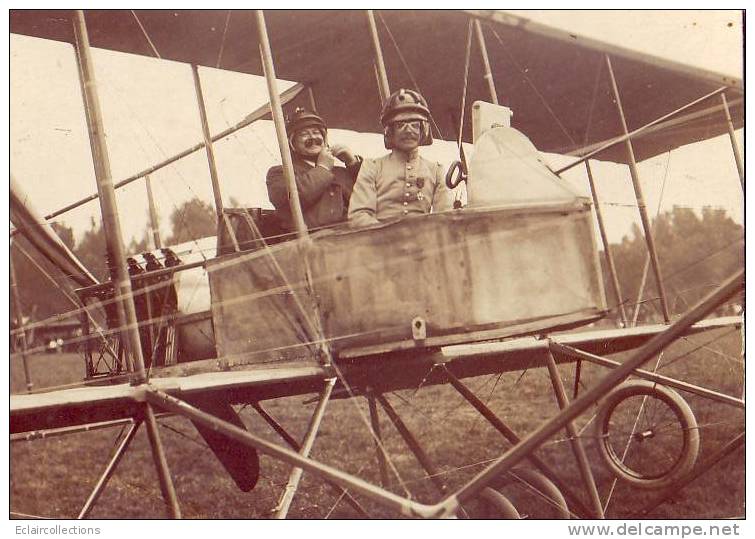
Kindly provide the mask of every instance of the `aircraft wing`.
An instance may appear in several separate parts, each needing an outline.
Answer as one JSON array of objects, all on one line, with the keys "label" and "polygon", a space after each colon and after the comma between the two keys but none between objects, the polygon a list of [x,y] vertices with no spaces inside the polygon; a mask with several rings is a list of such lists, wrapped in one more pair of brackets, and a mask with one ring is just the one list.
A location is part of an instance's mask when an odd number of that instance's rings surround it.
[{"label": "aircraft wing", "polygon": [[[445,382],[439,371],[428,377],[429,366],[436,362],[444,362],[456,376],[466,377],[545,366],[549,341],[523,338],[499,342],[455,346],[424,354],[411,351],[339,360],[339,368],[352,387],[359,389],[363,383],[387,391]],[[144,388],[125,382],[117,385],[89,386],[10,396],[10,433],[32,433],[36,431],[109,421],[134,417],[143,399]],[[329,376],[318,363],[297,361],[259,366],[242,370],[200,373],[187,376],[175,375],[151,378],[150,384],[171,394],[189,397],[222,391],[231,402],[250,402],[271,398],[312,393],[320,390],[323,379]],[[600,330],[552,336],[553,341],[594,354],[605,355],[637,348],[667,328],[664,324],[624,329]],[[742,317],[727,317],[700,321],[689,330],[689,334],[725,328],[741,328]]]},{"label": "aircraft wing", "polygon": [[[630,131],[726,85],[735,128],[743,125],[742,79],[734,79],[528,22],[522,18],[493,11],[404,11],[375,11],[390,87],[418,88],[427,98],[441,139],[456,140],[464,84],[466,41],[470,16],[481,19],[500,103],[514,110],[513,126],[526,133],[540,151],[581,155],[590,147],[622,134],[603,55],[610,53]],[[332,127],[380,133],[378,118],[380,105],[365,11],[297,11],[275,10],[265,13],[278,78],[312,85],[318,110]],[[262,76],[254,15],[251,11],[189,10],[95,10],[87,10],[86,15],[92,46],[155,57],[150,41],[162,58]],[[727,127],[719,96],[685,112],[692,115],[689,123],[635,139],[635,154],[639,161],[686,144],[726,133]],[[73,43],[72,12],[61,10],[10,10],[10,32]],[[472,47],[465,119],[474,100],[490,100],[476,45]],[[600,158],[624,162],[626,157],[623,147],[601,154]],[[464,121],[464,139],[471,141],[471,121]]]},{"label": "aircraft wing", "polygon": [[43,219],[40,212],[34,208],[29,198],[25,193],[20,182],[11,175],[10,180],[10,218],[17,231],[26,237],[32,245],[66,275],[80,286],[89,286],[97,284],[97,280],[84,266],[81,262],[67,247],[57,235],[50,224]]}]

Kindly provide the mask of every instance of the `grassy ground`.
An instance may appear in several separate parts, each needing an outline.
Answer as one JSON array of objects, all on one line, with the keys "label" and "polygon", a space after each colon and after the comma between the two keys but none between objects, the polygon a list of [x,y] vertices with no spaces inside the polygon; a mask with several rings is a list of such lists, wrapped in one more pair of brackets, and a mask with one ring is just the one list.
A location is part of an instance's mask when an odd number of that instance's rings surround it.
[{"label": "grassy ground", "polygon": [[[122,428],[111,429],[11,444],[11,512],[62,518],[75,517],[106,465]],[[161,419],[161,434],[185,518],[268,518],[286,481],[289,467],[261,456],[262,479],[251,493],[240,493],[188,421],[173,417]],[[450,387],[442,386],[393,393],[387,397],[441,470],[442,477],[451,489],[457,488],[510,445]],[[666,351],[659,364],[661,373],[738,396],[742,394],[743,368],[740,332],[721,336],[723,332],[693,337]],[[744,515],[744,454],[741,450],[714,465],[691,484],[676,491],[672,499],[652,509],[649,518],[702,518]],[[467,379],[466,384],[518,433],[525,434],[558,411],[546,369]],[[329,406],[312,456],[377,484],[380,480],[373,442],[366,426],[368,410],[363,399],[333,401]],[[97,518],[163,518],[165,514],[145,432],[141,429],[91,516]],[[637,489],[614,479],[599,460],[592,424],[581,433],[603,502],[611,495],[606,515],[613,518],[628,518],[657,497],[657,492]],[[699,422],[702,442],[698,465],[744,429],[744,411],[684,393]],[[440,498],[387,418],[381,414],[381,427],[391,462],[398,473],[392,475],[391,490],[402,495],[407,488],[417,500],[430,502]],[[290,514],[296,518],[349,518],[358,516],[354,509],[345,503],[317,478],[306,473]],[[66,354],[33,356],[29,362],[36,388],[72,382],[83,377],[83,360]],[[588,503],[570,446],[563,435],[547,442],[538,453]],[[267,409],[300,440],[314,406],[302,396],[265,403]],[[252,409],[244,408],[240,414],[251,430],[274,441],[280,440]],[[552,513],[547,504],[517,499],[520,511],[533,518],[548,518]],[[24,391],[23,373],[18,357],[12,357],[11,391]],[[584,365],[581,384],[589,388],[605,370]],[[363,498],[359,500],[373,517],[397,517]],[[573,386],[574,365],[563,365],[560,372],[570,394]],[[580,430],[595,415],[592,410],[576,421]],[[503,493],[516,498],[511,485]],[[718,337],[711,345],[699,346]]]}]

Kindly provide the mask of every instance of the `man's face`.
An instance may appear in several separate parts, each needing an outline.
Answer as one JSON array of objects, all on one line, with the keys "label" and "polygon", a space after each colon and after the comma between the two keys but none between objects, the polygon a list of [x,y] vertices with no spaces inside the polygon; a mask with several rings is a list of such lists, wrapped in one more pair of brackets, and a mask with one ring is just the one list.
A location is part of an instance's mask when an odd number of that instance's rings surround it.
[{"label": "man's face", "polygon": [[398,120],[391,123],[393,147],[404,152],[410,152],[417,148],[419,144],[422,124],[420,120]]},{"label": "man's face", "polygon": [[325,141],[322,133],[320,129],[316,127],[310,127],[297,131],[293,138],[292,143],[294,150],[300,155],[306,158],[316,159],[323,149]]}]

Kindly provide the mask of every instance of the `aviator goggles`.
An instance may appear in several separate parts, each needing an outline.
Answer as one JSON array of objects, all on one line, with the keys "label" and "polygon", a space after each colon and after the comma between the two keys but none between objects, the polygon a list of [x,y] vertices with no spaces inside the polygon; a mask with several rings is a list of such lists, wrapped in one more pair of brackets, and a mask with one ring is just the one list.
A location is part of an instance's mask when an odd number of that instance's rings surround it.
[{"label": "aviator goggles", "polygon": [[406,129],[410,129],[415,132],[420,133],[422,125],[422,120],[398,120],[390,123],[394,130],[401,131]]}]

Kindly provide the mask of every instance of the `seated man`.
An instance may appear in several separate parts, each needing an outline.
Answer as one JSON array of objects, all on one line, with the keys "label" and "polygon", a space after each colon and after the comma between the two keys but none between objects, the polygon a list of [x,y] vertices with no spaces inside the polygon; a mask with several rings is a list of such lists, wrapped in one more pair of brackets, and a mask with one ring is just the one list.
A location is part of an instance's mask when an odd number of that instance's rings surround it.
[{"label": "seated man", "polygon": [[421,214],[450,209],[452,205],[452,196],[445,184],[443,166],[420,156],[418,147],[433,144],[429,123],[430,113],[424,98],[415,91],[402,89],[390,95],[383,108],[380,119],[384,129],[384,145],[392,152],[383,157],[363,162],[350,201],[348,214],[350,225],[361,227],[403,217],[412,214]]},{"label": "seated man", "polygon": [[[292,115],[287,118],[286,127],[291,150],[296,183],[305,223],[309,229],[334,224],[346,220],[348,204],[352,189],[361,164],[361,159],[343,145],[327,146],[327,127],[322,117],[298,107]],[[270,201],[275,206],[282,228],[290,232],[295,230],[289,203],[289,194],[282,166],[274,166],[268,170],[266,181]],[[347,167],[335,166],[335,157],[345,163]]]}]

